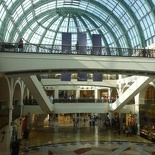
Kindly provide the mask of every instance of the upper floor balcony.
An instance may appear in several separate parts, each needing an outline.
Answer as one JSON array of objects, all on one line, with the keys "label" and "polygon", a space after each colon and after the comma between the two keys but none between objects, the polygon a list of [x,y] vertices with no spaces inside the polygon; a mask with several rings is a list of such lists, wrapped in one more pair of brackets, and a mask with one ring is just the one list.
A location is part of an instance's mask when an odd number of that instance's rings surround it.
[{"label": "upper floor balcony", "polygon": [[153,49],[148,49],[126,48],[107,47],[105,46],[79,46],[78,51],[76,47],[77,46],[63,45],[59,45],[41,44],[24,44],[22,49],[20,48],[18,48],[18,44],[16,43],[1,43],[0,46],[0,52],[22,52],[35,53],[62,54],[67,54],[86,55],[91,55],[110,56],[134,56],[151,57],[155,57],[155,50]]}]

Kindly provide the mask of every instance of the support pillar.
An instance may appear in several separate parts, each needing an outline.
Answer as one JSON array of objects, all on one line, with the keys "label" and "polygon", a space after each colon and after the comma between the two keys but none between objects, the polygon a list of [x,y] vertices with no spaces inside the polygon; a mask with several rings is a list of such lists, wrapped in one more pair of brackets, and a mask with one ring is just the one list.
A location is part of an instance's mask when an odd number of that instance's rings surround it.
[{"label": "support pillar", "polygon": [[95,91],[95,99],[98,99],[98,91],[96,87],[94,91]]},{"label": "support pillar", "polygon": [[140,135],[140,125],[139,112],[139,95],[138,93],[135,97],[135,113],[136,115],[135,116],[137,128],[137,135]]},{"label": "support pillar", "polygon": [[55,99],[58,99],[59,97],[59,96],[58,93],[59,95],[58,91],[58,87],[55,87],[54,96]]}]

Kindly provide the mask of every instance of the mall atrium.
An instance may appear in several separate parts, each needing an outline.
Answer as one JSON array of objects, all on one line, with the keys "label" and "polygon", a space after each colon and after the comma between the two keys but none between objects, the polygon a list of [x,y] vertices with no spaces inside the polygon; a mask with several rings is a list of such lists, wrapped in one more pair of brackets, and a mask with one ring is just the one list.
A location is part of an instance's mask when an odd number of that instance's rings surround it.
[{"label": "mall atrium", "polygon": [[[121,155],[130,154],[138,155],[140,154],[151,155],[155,154],[154,146],[155,138],[155,71],[154,67],[155,61],[155,0],[0,0],[0,110],[0,155],[15,155],[19,154],[26,155],[44,155],[61,154],[65,155],[88,154],[92,155],[97,154]],[[132,136],[127,134],[123,134],[123,127],[132,129]],[[115,129],[119,130],[120,135],[115,135]]]}]

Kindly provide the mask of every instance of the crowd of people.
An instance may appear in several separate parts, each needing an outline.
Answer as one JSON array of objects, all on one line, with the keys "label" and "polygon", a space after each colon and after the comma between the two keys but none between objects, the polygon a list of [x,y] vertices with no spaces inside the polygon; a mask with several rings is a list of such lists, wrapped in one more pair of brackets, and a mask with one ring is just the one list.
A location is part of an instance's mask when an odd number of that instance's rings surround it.
[{"label": "crowd of people", "polygon": [[151,57],[151,53],[149,49],[145,49],[145,47],[142,51],[142,56],[145,57]]},{"label": "crowd of people", "polygon": [[[136,131],[135,124],[133,124],[130,122],[127,123],[125,119],[123,119],[123,120],[119,118],[119,114],[114,114],[116,115],[112,118],[110,117],[108,113],[105,116],[104,114],[104,118],[99,115],[93,114],[89,114],[85,115],[81,114],[81,116],[75,115],[69,115],[69,114],[65,116],[64,114],[63,116],[65,121],[69,122],[67,123],[72,123],[74,128],[87,127],[93,127],[97,126],[105,128],[103,129],[105,130],[111,130],[112,133],[116,136],[116,135],[120,135],[122,134],[128,136],[126,137],[136,134]],[[49,124],[55,121],[55,119],[54,117],[49,120]],[[63,121],[62,119],[61,122]],[[65,118],[66,116],[66,120]]]}]

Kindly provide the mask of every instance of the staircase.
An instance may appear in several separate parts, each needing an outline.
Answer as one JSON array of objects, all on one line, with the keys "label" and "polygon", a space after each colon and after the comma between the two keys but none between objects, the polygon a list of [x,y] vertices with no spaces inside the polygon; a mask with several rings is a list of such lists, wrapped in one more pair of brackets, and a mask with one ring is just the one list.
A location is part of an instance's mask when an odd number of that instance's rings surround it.
[{"label": "staircase", "polygon": [[48,97],[43,88],[43,87],[39,81],[36,76],[24,76],[26,77],[22,77],[22,79],[26,85],[29,89],[31,93],[32,93],[38,104],[41,108],[43,111],[48,112],[52,112],[54,110],[54,106],[50,101]]},{"label": "staircase", "polygon": [[153,78],[144,76],[139,76],[141,77],[138,77],[135,81],[125,92],[121,94],[117,100],[113,103],[111,104],[110,109],[112,111],[118,111],[122,109],[125,105],[143,89],[153,80]]}]

